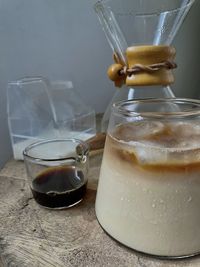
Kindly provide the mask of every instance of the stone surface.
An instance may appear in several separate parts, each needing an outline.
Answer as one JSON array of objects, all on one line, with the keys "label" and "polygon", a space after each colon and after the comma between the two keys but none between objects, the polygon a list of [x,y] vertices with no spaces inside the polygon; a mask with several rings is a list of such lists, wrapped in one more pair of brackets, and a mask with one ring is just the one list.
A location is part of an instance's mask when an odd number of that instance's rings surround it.
[{"label": "stone surface", "polygon": [[91,157],[90,164],[89,182],[86,197],[80,204],[70,209],[58,211],[45,209],[37,205],[32,196],[26,180],[26,174],[23,162],[9,161],[0,173],[0,266],[28,267],[65,267],[98,267],[109,266],[113,267],[117,266],[128,267],[196,267],[200,267],[200,257],[183,260],[170,261],[160,260],[142,255],[121,245],[109,237],[101,228],[96,220],[94,206],[101,158],[101,154],[96,154]]}]

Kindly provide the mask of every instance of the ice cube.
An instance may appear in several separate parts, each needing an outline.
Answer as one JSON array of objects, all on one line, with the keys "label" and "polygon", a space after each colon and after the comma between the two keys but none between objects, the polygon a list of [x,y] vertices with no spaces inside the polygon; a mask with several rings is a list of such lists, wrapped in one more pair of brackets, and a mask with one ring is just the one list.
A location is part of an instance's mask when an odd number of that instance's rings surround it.
[{"label": "ice cube", "polygon": [[133,153],[136,157],[139,164],[144,165],[181,165],[186,164],[195,163],[200,161],[200,125],[196,123],[192,122],[159,122],[151,121],[153,122],[128,123],[124,126],[120,126],[117,130],[117,139],[121,141],[121,148],[126,150],[130,153]]},{"label": "ice cube", "polygon": [[149,135],[154,135],[158,134],[163,131],[164,127],[164,124],[160,122],[154,122],[156,121],[148,122],[142,121],[144,122],[128,123],[122,126],[119,126],[114,135],[118,140],[122,140],[127,142],[132,141],[136,141],[148,138]]}]

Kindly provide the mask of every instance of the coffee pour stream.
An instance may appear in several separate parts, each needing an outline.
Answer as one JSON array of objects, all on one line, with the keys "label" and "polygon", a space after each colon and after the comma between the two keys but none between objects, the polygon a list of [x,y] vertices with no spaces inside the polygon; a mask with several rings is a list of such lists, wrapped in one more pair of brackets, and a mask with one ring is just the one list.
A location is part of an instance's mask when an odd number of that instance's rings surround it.
[{"label": "coffee pour stream", "polygon": [[154,0],[101,0],[96,3],[94,7],[111,48],[113,52],[114,63],[108,70],[108,76],[114,83],[116,87],[120,87],[116,91],[104,115],[102,122],[102,131],[106,131],[108,124],[110,115],[110,111],[113,103],[123,100],[150,98],[173,98],[174,94],[170,87],[174,80],[172,69],[176,67],[175,58],[175,49],[170,46],[186,15],[194,2],[194,0],[170,0],[166,1]]}]

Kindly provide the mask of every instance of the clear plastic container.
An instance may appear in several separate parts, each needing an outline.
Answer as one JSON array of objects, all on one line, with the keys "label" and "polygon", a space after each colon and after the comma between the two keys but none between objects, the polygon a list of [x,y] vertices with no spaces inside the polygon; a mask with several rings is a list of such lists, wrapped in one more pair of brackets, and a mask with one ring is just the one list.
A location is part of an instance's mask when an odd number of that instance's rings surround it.
[{"label": "clear plastic container", "polygon": [[23,159],[23,150],[29,145],[35,142],[42,140],[58,138],[75,138],[83,140],[86,140],[95,135],[96,131],[95,114],[94,110],[84,103],[79,95],[74,88],[71,81],[57,81],[51,82],[42,77],[32,77],[30,78],[25,78],[15,81],[9,82],[7,90],[7,103],[8,123],[14,158],[18,160]]}]

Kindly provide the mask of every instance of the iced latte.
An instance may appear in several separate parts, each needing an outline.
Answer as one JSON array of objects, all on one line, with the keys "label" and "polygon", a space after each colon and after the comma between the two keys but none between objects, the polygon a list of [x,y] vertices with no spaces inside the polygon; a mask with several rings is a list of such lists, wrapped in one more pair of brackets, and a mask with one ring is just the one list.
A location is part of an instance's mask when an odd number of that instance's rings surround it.
[{"label": "iced latte", "polygon": [[[130,115],[126,123],[119,123],[109,130],[107,137],[101,170],[96,203],[96,213],[98,221],[105,230],[108,233],[117,240],[129,247],[139,251],[159,256],[178,257],[186,256],[196,254],[200,252],[200,143],[200,122],[192,115],[183,120],[178,116],[173,120],[167,115],[165,119],[154,118],[153,120],[142,116],[136,120],[130,121]],[[179,109],[175,114],[180,114]]]}]

